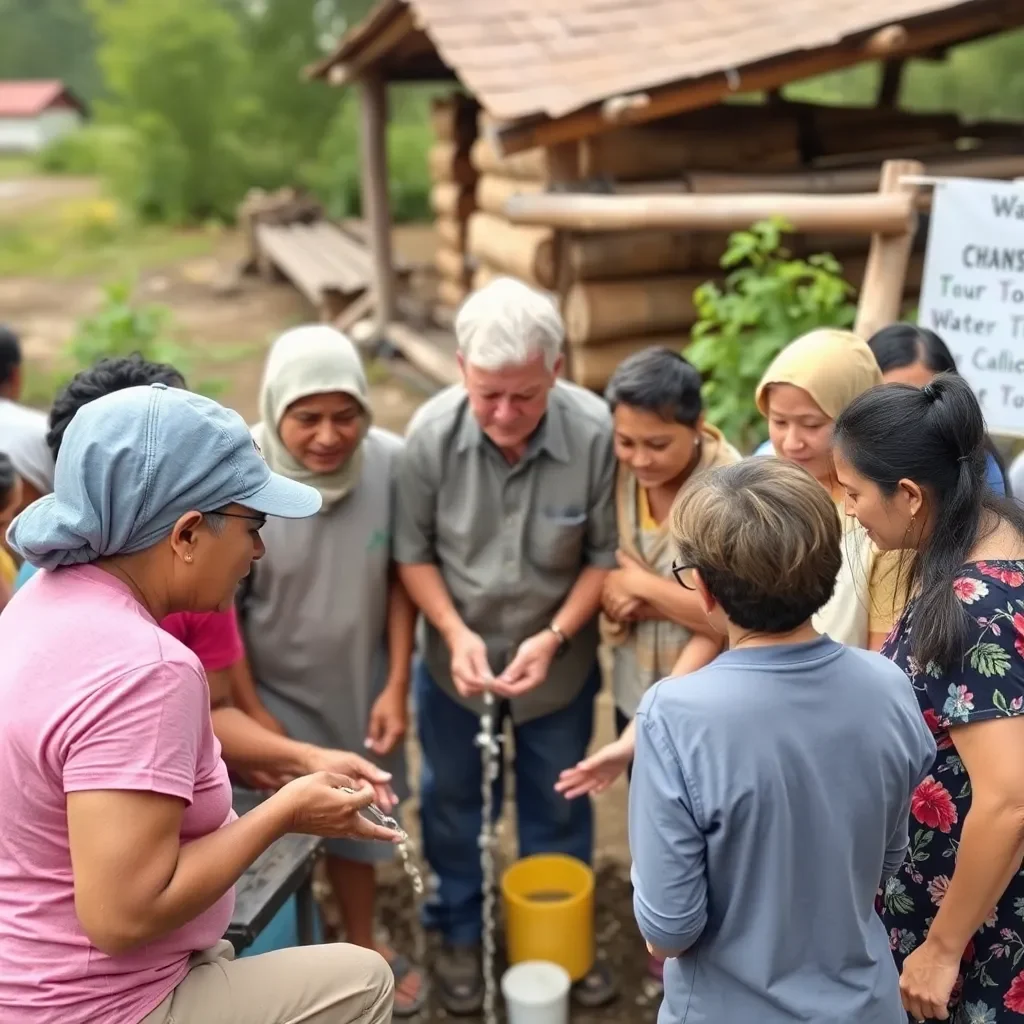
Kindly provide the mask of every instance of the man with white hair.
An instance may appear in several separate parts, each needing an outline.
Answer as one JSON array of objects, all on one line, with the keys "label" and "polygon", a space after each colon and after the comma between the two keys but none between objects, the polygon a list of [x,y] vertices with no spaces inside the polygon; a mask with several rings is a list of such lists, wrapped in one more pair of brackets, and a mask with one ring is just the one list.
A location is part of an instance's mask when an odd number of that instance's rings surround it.
[{"label": "man with white hair", "polygon": [[[433,397],[414,415],[398,465],[394,553],[404,585],[423,614],[419,663],[413,683],[422,754],[421,809],[424,852],[438,883],[426,909],[426,925],[441,931],[446,945],[436,967],[442,1000],[451,1013],[476,1013],[483,999],[480,961],[482,878],[478,841],[482,818],[480,751],[475,744],[484,690],[490,688],[499,699],[496,729],[506,716],[513,722],[520,855],[561,852],[589,863],[593,851],[592,809],[588,800],[566,801],[553,790],[560,772],[582,758],[591,740],[594,699],[599,689],[597,612],[606,571],[615,567],[617,539],[613,495],[615,466],[611,417],[604,400],[559,378],[564,330],[559,313],[548,297],[505,277],[470,296],[455,323],[463,382]],[[578,1001],[597,1006],[615,995],[607,973],[597,969],[574,989]]]}]

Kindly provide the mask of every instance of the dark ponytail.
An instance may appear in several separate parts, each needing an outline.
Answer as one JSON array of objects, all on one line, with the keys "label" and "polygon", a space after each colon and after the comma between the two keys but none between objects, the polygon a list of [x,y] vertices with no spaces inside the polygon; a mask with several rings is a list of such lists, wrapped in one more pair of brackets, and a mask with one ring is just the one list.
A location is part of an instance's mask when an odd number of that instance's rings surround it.
[{"label": "dark ponytail", "polygon": [[1007,521],[1024,537],[1024,509],[991,493],[986,482],[985,423],[977,400],[966,380],[952,373],[942,373],[923,389],[899,384],[879,385],[855,399],[840,415],[834,427],[834,443],[859,474],[874,482],[886,497],[893,495],[901,479],[915,481],[925,493],[931,531],[912,562],[908,578],[908,594],[916,592],[912,644],[912,655],[921,667],[933,663],[945,670],[962,660],[967,647],[967,615],[952,586],[977,542],[986,510]]},{"label": "dark ponytail", "polygon": [[[868,344],[883,374],[919,363],[933,373],[958,373],[954,357],[945,342],[936,332],[912,323],[902,322],[889,325],[876,332],[869,340]],[[995,462],[1003,479],[1006,494],[1010,496],[1010,483],[1005,462],[998,448],[986,432],[984,439],[985,449]]]}]

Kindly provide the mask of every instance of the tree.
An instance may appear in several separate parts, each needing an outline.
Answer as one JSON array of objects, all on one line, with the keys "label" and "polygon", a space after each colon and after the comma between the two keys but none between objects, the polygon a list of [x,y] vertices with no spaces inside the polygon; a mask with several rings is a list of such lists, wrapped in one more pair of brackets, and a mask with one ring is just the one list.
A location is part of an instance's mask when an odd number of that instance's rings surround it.
[{"label": "tree", "polygon": [[222,8],[205,0],[180,0],[167,4],[142,0],[89,0],[101,41],[98,55],[109,97],[103,108],[106,118],[129,127],[135,135],[135,145],[124,155],[116,174],[127,199],[144,215],[175,221],[230,215],[245,184],[240,129],[245,119],[247,57],[238,23]]}]

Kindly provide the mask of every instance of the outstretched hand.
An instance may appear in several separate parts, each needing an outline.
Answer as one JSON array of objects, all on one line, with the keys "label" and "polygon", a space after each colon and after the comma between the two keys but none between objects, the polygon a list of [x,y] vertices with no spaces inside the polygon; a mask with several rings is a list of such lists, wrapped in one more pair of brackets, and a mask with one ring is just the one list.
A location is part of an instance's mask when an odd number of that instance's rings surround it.
[{"label": "outstretched hand", "polygon": [[625,772],[632,759],[634,751],[633,744],[621,738],[603,747],[591,756],[581,761],[576,766],[562,771],[554,789],[568,799],[574,799],[587,795],[595,795],[605,791],[609,786]]}]

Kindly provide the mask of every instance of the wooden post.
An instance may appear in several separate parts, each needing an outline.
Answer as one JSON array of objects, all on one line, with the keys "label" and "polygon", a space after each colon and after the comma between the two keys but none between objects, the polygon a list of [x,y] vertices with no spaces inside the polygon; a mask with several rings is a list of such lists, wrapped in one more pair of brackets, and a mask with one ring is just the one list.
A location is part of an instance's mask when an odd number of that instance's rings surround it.
[{"label": "wooden post", "polygon": [[[917,225],[913,224],[902,234],[874,234],[871,241],[859,300],[854,332],[866,340],[882,327],[899,320],[906,275]],[[914,200],[919,186],[902,182],[903,178],[924,173],[924,165],[918,161],[908,160],[890,160],[883,163],[879,189],[880,193],[902,193]]]},{"label": "wooden post", "polygon": [[362,143],[362,175],[361,186],[363,215],[367,225],[373,269],[373,287],[376,299],[375,326],[379,335],[394,318],[396,306],[396,292],[391,240],[391,217],[388,190],[387,129],[387,86],[382,76],[369,69],[360,80]]}]

